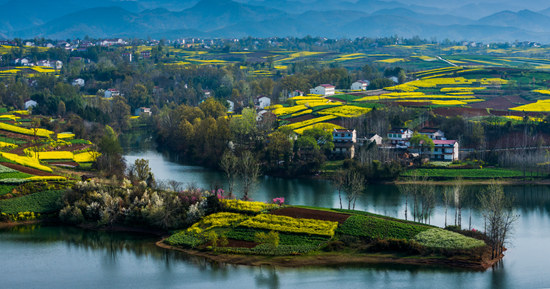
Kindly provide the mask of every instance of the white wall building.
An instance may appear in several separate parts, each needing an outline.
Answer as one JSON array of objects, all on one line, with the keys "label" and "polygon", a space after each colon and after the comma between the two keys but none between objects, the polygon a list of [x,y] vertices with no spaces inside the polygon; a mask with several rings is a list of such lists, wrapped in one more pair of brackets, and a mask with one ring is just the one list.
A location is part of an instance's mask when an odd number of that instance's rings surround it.
[{"label": "white wall building", "polygon": [[335,93],[335,86],[328,84],[322,84],[314,88],[310,89],[310,93],[312,94],[316,94],[326,96],[334,95]]},{"label": "white wall building", "polygon": [[74,86],[84,87],[85,85],[85,80],[81,78],[76,78],[78,79],[74,79],[71,84]]},{"label": "white wall building", "polygon": [[459,159],[459,143],[455,140],[434,140],[434,149],[431,155],[431,161],[454,161]]},{"label": "white wall building", "polygon": [[261,97],[257,97],[255,101],[255,104],[258,108],[263,109],[266,107],[271,105],[271,100],[269,97],[263,96],[259,96]]},{"label": "white wall building", "polygon": [[368,80],[359,80],[351,84],[351,90],[367,90],[367,88],[370,83]]}]

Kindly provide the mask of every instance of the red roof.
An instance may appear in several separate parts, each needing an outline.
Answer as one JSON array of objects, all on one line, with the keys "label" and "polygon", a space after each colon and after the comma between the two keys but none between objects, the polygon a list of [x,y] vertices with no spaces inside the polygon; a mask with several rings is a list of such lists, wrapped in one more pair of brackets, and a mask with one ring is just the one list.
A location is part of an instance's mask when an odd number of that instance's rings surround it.
[{"label": "red roof", "polygon": [[437,145],[453,145],[458,141],[454,140],[433,140],[434,144]]},{"label": "red roof", "polygon": [[328,84],[322,84],[319,86],[323,87],[328,88],[335,88],[335,86]]}]

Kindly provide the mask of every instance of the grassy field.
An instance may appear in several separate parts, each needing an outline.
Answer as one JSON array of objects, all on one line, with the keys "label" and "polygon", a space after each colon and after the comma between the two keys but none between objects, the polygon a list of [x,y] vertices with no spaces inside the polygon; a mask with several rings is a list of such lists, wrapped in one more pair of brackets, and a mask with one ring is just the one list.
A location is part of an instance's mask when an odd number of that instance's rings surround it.
[{"label": "grassy field", "polygon": [[523,176],[523,172],[518,170],[497,168],[468,169],[452,169],[448,168],[434,169],[421,168],[417,169],[408,170],[401,175],[405,177],[415,174],[419,176],[427,176],[430,178],[446,178],[453,179],[459,177],[467,178],[472,179],[483,179],[506,178],[515,178]]},{"label": "grassy field", "polygon": [[60,209],[62,205],[60,201],[65,191],[43,191],[28,195],[17,198],[8,199],[0,201],[0,210],[4,213],[11,214],[15,214],[19,212],[26,212],[43,213],[54,212]]}]

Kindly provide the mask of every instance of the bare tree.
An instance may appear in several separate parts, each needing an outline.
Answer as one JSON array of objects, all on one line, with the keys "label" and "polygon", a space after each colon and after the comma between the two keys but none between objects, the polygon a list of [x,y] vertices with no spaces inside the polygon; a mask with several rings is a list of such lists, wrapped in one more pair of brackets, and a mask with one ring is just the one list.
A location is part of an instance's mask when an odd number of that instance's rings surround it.
[{"label": "bare tree", "polygon": [[443,199],[445,207],[445,225],[443,226],[447,227],[447,214],[449,205],[451,201],[452,198],[453,200],[453,188],[451,187],[446,187],[444,190],[443,195]]},{"label": "bare tree", "polygon": [[241,156],[239,160],[238,166],[239,170],[239,174],[241,177],[243,189],[243,200],[250,200],[249,194],[255,183],[257,179],[260,174],[260,166],[259,162],[255,159],[254,155],[249,151],[244,151]]},{"label": "bare tree", "polygon": [[405,210],[404,212],[406,221],[408,218],[408,200],[410,195],[411,195],[415,196],[416,194],[418,184],[419,177],[417,173],[413,171],[413,174],[409,177],[407,182],[406,183],[398,184],[397,186],[399,190],[405,197]]},{"label": "bare tree", "polygon": [[455,180],[453,188],[453,192],[455,211],[455,226],[461,227],[461,220],[462,216],[461,215],[462,203],[463,195],[462,197],[464,186],[463,179],[459,177]]},{"label": "bare tree", "polygon": [[220,163],[220,166],[223,170],[227,179],[228,183],[228,191],[230,195],[230,197],[233,193],[234,188],[235,178],[238,173],[238,160],[236,156],[229,150],[227,150],[222,156]]},{"label": "bare tree", "polygon": [[342,170],[338,170],[334,175],[332,179],[332,183],[335,188],[337,189],[338,193],[340,208],[341,209],[343,208],[342,203],[342,191],[344,187],[345,176],[345,172]]},{"label": "bare tree", "polygon": [[493,181],[481,196],[478,197],[486,224],[485,232],[491,241],[492,255],[492,259],[501,256],[510,231],[514,222],[518,220],[518,215],[515,215],[512,209],[511,202],[504,194],[502,185],[495,181]]},{"label": "bare tree", "polygon": [[343,188],[346,193],[346,197],[348,202],[348,209],[355,209],[355,204],[357,199],[362,193],[365,188],[365,180],[363,176],[359,172],[355,170],[350,169],[345,172],[344,178],[344,183]]}]

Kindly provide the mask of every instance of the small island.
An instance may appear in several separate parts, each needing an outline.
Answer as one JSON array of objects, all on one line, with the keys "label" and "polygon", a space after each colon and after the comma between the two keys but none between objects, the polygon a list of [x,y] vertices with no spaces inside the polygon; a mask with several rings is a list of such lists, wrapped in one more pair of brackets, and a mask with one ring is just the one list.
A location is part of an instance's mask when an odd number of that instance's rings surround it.
[{"label": "small island", "polygon": [[219,204],[219,211],[204,217],[187,229],[179,231],[157,243],[160,247],[178,250],[220,262],[245,265],[271,265],[285,267],[388,263],[458,267],[474,270],[485,270],[501,259],[503,255],[494,256],[490,239],[484,234],[475,230],[464,230],[451,226],[444,229],[420,223],[393,218],[361,211],[290,206],[281,205],[281,199],[275,199],[276,204],[226,199],[220,199]]}]

